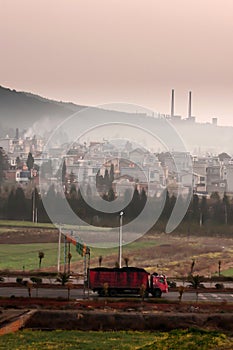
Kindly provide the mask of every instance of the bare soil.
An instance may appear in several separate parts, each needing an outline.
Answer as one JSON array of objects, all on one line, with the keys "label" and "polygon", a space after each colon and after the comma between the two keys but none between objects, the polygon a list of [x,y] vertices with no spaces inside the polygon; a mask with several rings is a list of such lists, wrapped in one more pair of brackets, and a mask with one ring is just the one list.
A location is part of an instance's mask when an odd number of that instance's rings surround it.
[{"label": "bare soil", "polygon": [[6,228],[6,232],[2,227],[2,231],[0,235],[0,244],[17,244],[44,243],[53,243],[58,242],[58,230],[54,229],[32,228],[18,228],[12,229]]},{"label": "bare soil", "polygon": [[[139,245],[133,249],[130,245],[123,246],[123,258],[128,257],[130,266],[143,267],[150,272],[156,271],[161,273],[165,273],[168,277],[186,276],[190,271],[192,261],[195,260],[194,272],[207,277],[218,273],[218,264],[221,260],[221,272],[233,267],[232,255],[233,253],[233,238],[225,237],[219,234],[218,235],[205,237],[197,234],[192,236],[188,235],[157,233],[150,233],[143,236],[140,240],[142,243],[142,249]],[[58,229],[29,228],[6,228],[5,233],[3,228],[1,228],[0,240],[0,244],[53,243],[58,242]],[[103,257],[102,265],[108,267],[114,267],[118,258],[117,253],[111,254],[106,251]],[[71,271],[83,271],[82,260],[74,263],[75,259],[72,260],[71,265]],[[91,267],[99,266],[98,257],[91,255]],[[46,271],[54,271],[54,267],[42,268]]]}]

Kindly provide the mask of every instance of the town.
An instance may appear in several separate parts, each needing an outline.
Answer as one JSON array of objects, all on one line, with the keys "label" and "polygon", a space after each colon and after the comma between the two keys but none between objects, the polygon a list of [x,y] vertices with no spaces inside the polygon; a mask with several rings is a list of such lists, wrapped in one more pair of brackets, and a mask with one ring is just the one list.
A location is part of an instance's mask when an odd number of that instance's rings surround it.
[{"label": "town", "polygon": [[[224,152],[218,154],[192,155],[188,152],[153,152],[143,147],[136,147],[130,141],[123,141],[117,145],[105,139],[101,142],[92,141],[88,144],[75,142],[61,158],[62,148],[50,148],[47,152],[43,152],[45,140],[36,136],[26,138],[17,127],[14,139],[7,136],[0,139],[0,174],[2,205],[1,210],[1,217],[12,218],[12,214],[4,212],[4,201],[10,201],[10,193],[15,195],[17,191],[27,198],[31,200],[35,191],[40,192],[40,185],[44,184],[43,188],[47,193],[52,188],[56,191],[58,182],[61,181],[66,195],[72,197],[72,193],[76,195],[81,187],[90,196],[95,196],[97,191],[101,197],[108,201],[127,196],[132,198],[136,189],[140,197],[157,198],[166,190],[170,199],[176,197],[178,192],[184,195],[192,191],[199,201],[208,200],[227,200],[230,209],[230,200],[233,195],[233,161],[232,156]],[[34,207],[33,214],[28,214],[25,219],[29,217],[35,221],[39,219]],[[227,219],[225,205],[223,209],[224,223]],[[21,218],[22,208],[15,213]],[[45,220],[46,215],[42,215],[41,220]]]}]

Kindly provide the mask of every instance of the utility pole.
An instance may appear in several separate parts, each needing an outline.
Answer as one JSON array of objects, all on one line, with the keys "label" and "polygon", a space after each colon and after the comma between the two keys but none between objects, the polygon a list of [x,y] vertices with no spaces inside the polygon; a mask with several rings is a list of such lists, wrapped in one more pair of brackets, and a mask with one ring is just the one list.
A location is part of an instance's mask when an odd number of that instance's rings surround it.
[{"label": "utility pole", "polygon": [[123,267],[122,266],[122,233],[123,217],[124,213],[122,210],[120,213],[120,219],[119,234],[119,243],[118,258],[119,268]]}]

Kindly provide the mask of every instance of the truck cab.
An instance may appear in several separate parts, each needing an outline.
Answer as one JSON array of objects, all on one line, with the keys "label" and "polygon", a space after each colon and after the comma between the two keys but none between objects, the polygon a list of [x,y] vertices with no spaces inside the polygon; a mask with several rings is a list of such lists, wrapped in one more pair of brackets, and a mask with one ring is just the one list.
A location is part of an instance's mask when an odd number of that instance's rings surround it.
[{"label": "truck cab", "polygon": [[150,290],[151,294],[155,297],[161,297],[162,293],[167,293],[168,291],[168,286],[166,278],[166,276],[161,274],[153,273],[150,277]]}]

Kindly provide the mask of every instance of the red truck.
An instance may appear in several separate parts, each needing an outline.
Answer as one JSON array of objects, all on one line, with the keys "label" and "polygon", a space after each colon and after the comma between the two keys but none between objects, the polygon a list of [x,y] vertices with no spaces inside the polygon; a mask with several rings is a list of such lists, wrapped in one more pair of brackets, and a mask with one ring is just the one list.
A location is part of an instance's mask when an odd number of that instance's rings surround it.
[{"label": "red truck", "polygon": [[100,267],[96,268],[89,269],[88,279],[89,288],[96,292],[101,296],[107,295],[111,296],[115,296],[119,294],[142,294],[142,291],[146,297],[150,294],[155,297],[161,297],[162,293],[168,293],[168,286],[165,275],[160,275],[156,273],[150,274],[145,270],[141,268],[132,267],[114,268],[108,268]]}]

